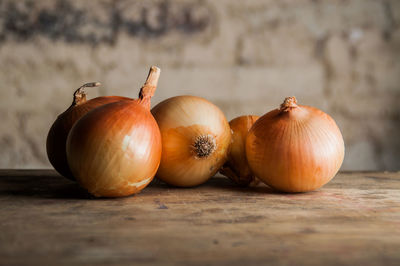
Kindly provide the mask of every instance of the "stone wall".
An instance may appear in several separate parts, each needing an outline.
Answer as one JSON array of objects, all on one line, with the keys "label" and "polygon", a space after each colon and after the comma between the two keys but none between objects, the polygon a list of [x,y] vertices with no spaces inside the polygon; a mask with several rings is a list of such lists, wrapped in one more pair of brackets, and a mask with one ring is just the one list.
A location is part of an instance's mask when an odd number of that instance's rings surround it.
[{"label": "stone wall", "polygon": [[99,81],[104,85],[98,89],[89,89],[89,98],[101,95],[119,95],[135,97],[145,78],[150,65],[158,65],[162,70],[160,84],[152,105],[173,95],[190,94],[205,97],[219,106],[230,119],[242,114],[262,114],[278,106],[286,96],[295,95],[300,103],[317,107],[334,117],[342,131],[346,145],[346,155],[342,170],[400,170],[400,0],[331,0],[323,1],[299,0],[263,1],[203,0],[137,1],[115,0],[90,1],[58,0],[26,1],[0,0],[0,168],[35,168],[50,167],[45,153],[45,141],[48,129],[58,114],[68,107],[72,99],[72,92],[84,82]]}]

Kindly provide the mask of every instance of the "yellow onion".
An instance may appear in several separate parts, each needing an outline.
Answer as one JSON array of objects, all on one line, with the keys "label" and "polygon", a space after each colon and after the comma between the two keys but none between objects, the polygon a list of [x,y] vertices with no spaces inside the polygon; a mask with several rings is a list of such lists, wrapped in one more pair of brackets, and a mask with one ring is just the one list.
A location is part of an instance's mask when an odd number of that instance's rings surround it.
[{"label": "yellow onion", "polygon": [[255,175],[268,185],[277,190],[285,192],[302,192],[311,191],[319,188],[331,180],[337,173],[343,161],[344,155],[344,142],[340,131],[334,120],[327,114],[318,109],[307,106],[297,105],[296,97],[288,97],[280,107],[259,118],[249,131],[246,142],[246,152],[249,165]]},{"label": "yellow onion", "polygon": [[152,67],[145,84],[140,90],[139,99],[116,102],[101,106],[88,113],[75,123],[67,139],[67,158],[71,171],[81,185],[96,197],[117,197],[130,195],[138,192],[150,183],[154,176],[160,163],[161,151],[161,136],[156,122],[150,111],[150,100],[156,89],[160,71],[157,67]]},{"label": "yellow onion", "polygon": [[153,108],[152,112],[159,126],[162,137],[162,154],[160,166],[156,176],[168,184],[184,187],[196,186],[205,182],[216,173],[226,160],[231,137],[229,125],[222,111],[216,106],[203,98],[192,96],[176,96],[168,99],[160,103]]},{"label": "yellow onion", "polygon": [[228,156],[228,160],[223,166],[220,170],[220,173],[226,176],[236,183],[241,186],[256,185],[260,182],[252,173],[248,165],[246,154],[246,138],[249,131],[252,126],[259,117],[252,115],[244,115],[246,116],[241,116],[234,119],[229,122],[230,127],[232,132],[232,142],[230,146],[230,150]]},{"label": "yellow onion", "polygon": [[59,115],[51,127],[47,136],[46,147],[48,157],[50,162],[58,173],[72,180],[75,180],[68,165],[66,154],[66,145],[67,137],[72,127],[78,119],[91,110],[102,105],[123,100],[129,100],[129,98],[117,96],[111,96],[97,97],[87,101],[86,98],[86,94],[84,90],[87,87],[95,87],[100,86],[100,82],[94,82],[90,83],[87,83],[76,90],[73,96],[73,101],[70,107],[66,111]]}]

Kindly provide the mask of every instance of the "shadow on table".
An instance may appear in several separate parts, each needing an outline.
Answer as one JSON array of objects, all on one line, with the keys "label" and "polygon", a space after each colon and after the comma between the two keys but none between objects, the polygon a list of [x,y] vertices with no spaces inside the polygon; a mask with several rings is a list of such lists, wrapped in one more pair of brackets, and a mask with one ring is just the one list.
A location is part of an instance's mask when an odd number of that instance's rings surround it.
[{"label": "shadow on table", "polygon": [[[16,196],[37,198],[58,199],[80,199],[84,200],[91,199],[96,199],[76,183],[61,176],[53,170],[0,170],[0,196]],[[196,187],[188,188],[180,188],[171,186],[155,178],[143,192],[149,191],[149,188],[157,190],[160,194],[164,189],[173,190],[197,190],[228,191],[241,193],[277,194],[286,195],[288,194],[276,191],[264,184],[260,184],[254,187],[239,187],[228,178],[218,175],[209,180],[205,183]],[[320,192],[326,188],[336,188],[347,189],[355,187],[362,190],[362,184],[371,185],[371,183],[379,183],[381,186],[386,184],[392,188],[395,178],[376,174],[376,177],[368,173],[359,174],[342,173],[340,177],[335,178],[323,188],[314,192],[290,194],[294,196]],[[343,182],[350,178],[354,182]],[[107,200],[105,198],[100,199]]]},{"label": "shadow on table", "polygon": [[273,189],[262,183],[259,184],[255,186],[240,186],[235,183],[231,180],[225,177],[218,175],[217,175],[204,184],[204,186],[210,186],[224,190],[236,191],[238,192],[249,193],[249,192],[253,193],[274,194],[280,194],[279,192]]},{"label": "shadow on table", "polygon": [[264,184],[260,183],[259,185],[252,187],[247,187],[239,186],[229,179],[225,177],[220,175],[216,175],[203,184],[193,187],[188,187],[188,188],[169,185],[158,179],[153,180],[149,186],[156,187],[160,189],[164,188],[168,189],[185,190],[191,190],[198,189],[203,190],[212,189],[213,191],[217,190],[228,191],[234,191],[240,193],[252,193],[275,194],[283,194],[277,191],[276,191],[269,187]]},{"label": "shadow on table", "polygon": [[83,189],[76,183],[61,176],[53,170],[16,170],[8,171],[6,175],[4,170],[0,172],[0,196],[4,197],[4,196],[41,198],[64,199],[89,199],[93,197]]},{"label": "shadow on table", "polygon": [[[61,176],[53,170],[0,170],[0,197],[10,196],[52,199],[75,199],[79,200],[96,199],[76,183]],[[176,189],[176,191],[189,189],[198,190],[196,189],[204,190],[208,189],[226,191],[234,191],[240,193],[250,193],[277,194],[279,193],[262,184],[256,187],[240,187],[227,178],[218,175],[200,186],[189,188],[181,188],[170,186],[156,178],[149,184],[148,188],[152,188],[161,192],[165,189]]]}]

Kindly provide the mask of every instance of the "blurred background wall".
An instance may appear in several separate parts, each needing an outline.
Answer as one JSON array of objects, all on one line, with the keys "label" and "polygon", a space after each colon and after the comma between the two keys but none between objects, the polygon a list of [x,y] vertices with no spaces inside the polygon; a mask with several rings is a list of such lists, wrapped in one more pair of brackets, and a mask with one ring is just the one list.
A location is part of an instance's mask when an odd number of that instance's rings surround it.
[{"label": "blurred background wall", "polygon": [[58,114],[70,106],[73,91],[85,82],[100,81],[104,85],[98,89],[88,89],[89,97],[101,95],[119,95],[136,97],[151,64],[162,68],[160,83],[152,106],[171,95],[190,94],[205,97],[220,107],[230,119],[242,114],[263,114],[278,106],[286,96],[296,96],[300,103],[317,107],[330,114],[337,122],[344,136],[346,147],[346,155],[342,170],[400,170],[400,0],[300,0],[260,1],[207,0],[132,1],[123,0],[83,1],[64,0],[54,1],[26,1],[0,0],[0,168],[50,168],[45,151],[45,141],[48,130]]}]

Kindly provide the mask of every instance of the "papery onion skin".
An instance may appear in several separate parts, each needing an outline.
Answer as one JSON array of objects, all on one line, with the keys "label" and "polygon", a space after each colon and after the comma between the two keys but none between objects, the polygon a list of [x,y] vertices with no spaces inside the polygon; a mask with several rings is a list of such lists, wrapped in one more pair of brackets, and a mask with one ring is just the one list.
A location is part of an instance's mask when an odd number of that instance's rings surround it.
[{"label": "papery onion skin", "polygon": [[52,125],[48,133],[46,144],[47,155],[50,162],[57,172],[63,176],[72,180],[75,180],[68,165],[66,153],[66,145],[67,137],[72,127],[77,120],[91,110],[102,105],[123,100],[130,100],[129,98],[117,96],[109,96],[97,97],[90,100],[86,100],[86,94],[83,89],[87,87],[96,87],[101,84],[97,82],[85,84],[75,91],[73,102],[67,110],[59,115]]},{"label": "papery onion skin", "polygon": [[331,180],[337,173],[343,161],[345,148],[343,138],[339,129],[334,120],[327,114],[318,109],[307,106],[297,105],[295,97],[288,97],[279,109],[275,109],[258,119],[249,132],[246,142],[246,153],[249,165],[253,173],[270,187],[283,192],[304,192],[316,190]]},{"label": "papery onion skin", "polygon": [[240,186],[253,186],[258,185],[259,181],[251,171],[247,161],[246,154],[246,138],[249,131],[252,126],[259,117],[254,115],[246,115],[237,117],[229,122],[230,127],[232,132],[232,143],[231,143],[227,161],[220,170],[220,173],[226,176]]},{"label": "papery onion skin", "polygon": [[158,178],[171,185],[182,187],[190,187],[199,185],[205,182],[216,173],[227,159],[227,155],[231,137],[229,125],[222,111],[215,105],[203,98],[194,96],[176,96],[168,99],[160,103],[151,110],[159,126],[161,132],[163,149],[161,161],[157,174]]},{"label": "papery onion skin", "polygon": [[97,197],[119,197],[131,195],[140,191],[151,182],[159,166],[161,154],[161,136],[156,122],[150,111],[150,99],[153,95],[157,84],[160,70],[152,66],[147,81],[141,90],[139,99],[108,104],[95,109],[88,113],[75,124],[68,137],[67,144],[67,158],[72,172],[82,187],[88,190],[88,192]]}]

